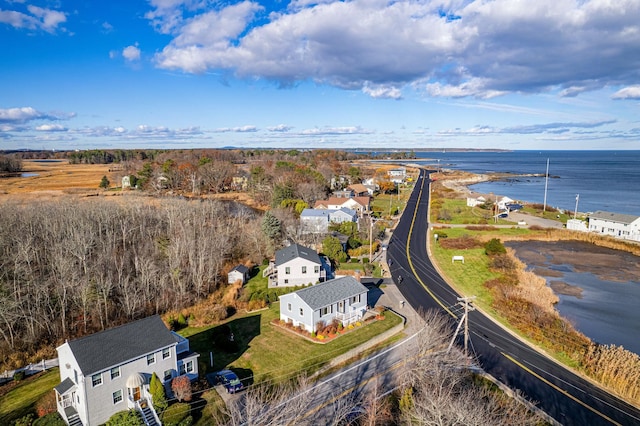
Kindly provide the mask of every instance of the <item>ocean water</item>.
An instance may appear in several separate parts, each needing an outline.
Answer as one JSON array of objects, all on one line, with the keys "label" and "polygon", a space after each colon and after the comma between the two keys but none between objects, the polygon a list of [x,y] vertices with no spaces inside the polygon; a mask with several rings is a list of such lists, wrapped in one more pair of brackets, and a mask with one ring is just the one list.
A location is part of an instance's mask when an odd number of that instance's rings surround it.
[{"label": "ocean water", "polygon": [[640,216],[640,151],[506,151],[502,152],[417,152],[417,163],[447,169],[464,170],[475,173],[501,172],[517,174],[541,174],[541,177],[517,177],[503,181],[479,183],[469,188],[480,193],[492,193],[527,202],[543,203],[544,199],[545,177],[547,158],[549,162],[549,176],[547,192],[547,205],[573,211],[579,193],[578,212],[593,212],[599,210]]}]

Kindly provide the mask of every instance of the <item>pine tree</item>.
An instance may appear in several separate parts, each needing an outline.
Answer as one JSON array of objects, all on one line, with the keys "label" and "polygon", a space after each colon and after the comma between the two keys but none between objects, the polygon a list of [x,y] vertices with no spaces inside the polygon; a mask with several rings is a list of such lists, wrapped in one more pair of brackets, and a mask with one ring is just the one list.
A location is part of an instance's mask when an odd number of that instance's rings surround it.
[{"label": "pine tree", "polygon": [[103,176],[99,185],[99,187],[104,189],[108,189],[110,185],[110,182],[106,176],[107,175]]},{"label": "pine tree", "polygon": [[155,372],[154,372],[151,378],[149,390],[152,396],[154,409],[159,412],[163,411],[167,408],[168,404],[165,393],[164,387],[162,383],[158,377]]}]

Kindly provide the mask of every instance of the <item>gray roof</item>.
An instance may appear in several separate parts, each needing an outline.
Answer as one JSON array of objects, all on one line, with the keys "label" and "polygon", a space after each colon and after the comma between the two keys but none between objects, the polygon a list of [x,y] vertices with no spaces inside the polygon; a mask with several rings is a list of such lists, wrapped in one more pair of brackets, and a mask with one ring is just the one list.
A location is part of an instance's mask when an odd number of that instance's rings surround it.
[{"label": "gray roof", "polygon": [[75,386],[75,383],[69,378],[67,378],[54,388],[58,393],[58,394],[63,395]]},{"label": "gray roof", "polygon": [[346,207],[342,207],[339,209],[331,212],[334,213],[341,212],[346,214],[350,216],[351,217],[357,216],[357,211]]},{"label": "gray roof", "polygon": [[302,246],[298,244],[291,244],[291,245],[280,250],[276,251],[275,265],[278,266],[288,262],[294,259],[299,257],[317,264],[322,264],[317,252],[309,248]]},{"label": "gray roof", "polygon": [[347,276],[320,283],[297,291],[294,293],[303,300],[311,309],[316,310],[348,298],[364,293],[368,291],[366,287],[353,277]]},{"label": "gray roof", "polygon": [[313,209],[307,208],[302,211],[300,215],[301,218],[308,217],[327,217],[328,219],[329,213],[332,211],[325,209]]},{"label": "gray roof", "polygon": [[603,211],[596,211],[590,215],[590,219],[591,218],[609,221],[627,224],[630,224],[635,221],[639,218],[638,216],[623,214],[609,212]]},{"label": "gray roof", "polygon": [[233,268],[230,272],[237,271],[243,274],[245,274],[249,272],[249,268],[248,268],[244,265],[237,265],[237,266]]},{"label": "gray roof", "polygon": [[177,344],[177,340],[167,328],[159,316],[156,315],[68,342],[82,373],[86,376],[93,374],[141,357],[164,348]]}]

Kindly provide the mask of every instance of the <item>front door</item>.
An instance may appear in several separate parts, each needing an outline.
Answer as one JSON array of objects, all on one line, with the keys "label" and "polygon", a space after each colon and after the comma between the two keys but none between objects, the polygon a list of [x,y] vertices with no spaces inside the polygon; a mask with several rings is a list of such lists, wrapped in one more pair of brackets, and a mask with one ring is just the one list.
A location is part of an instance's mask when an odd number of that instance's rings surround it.
[{"label": "front door", "polygon": [[134,387],[132,394],[134,402],[140,400],[141,395],[140,391],[140,387],[136,387],[135,389]]}]

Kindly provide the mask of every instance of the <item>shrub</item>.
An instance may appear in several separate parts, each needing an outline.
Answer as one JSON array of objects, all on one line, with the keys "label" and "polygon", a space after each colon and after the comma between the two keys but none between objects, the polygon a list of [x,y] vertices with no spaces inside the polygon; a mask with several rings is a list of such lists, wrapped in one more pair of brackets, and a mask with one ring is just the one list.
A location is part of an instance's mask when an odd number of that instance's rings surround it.
[{"label": "shrub", "polygon": [[439,241],[442,248],[448,249],[465,250],[474,248],[481,247],[481,243],[476,239],[467,235],[465,235],[458,238],[449,238]]},{"label": "shrub", "polygon": [[171,388],[176,398],[179,402],[185,401],[189,402],[192,398],[191,382],[187,376],[180,376],[173,379],[171,383]]},{"label": "shrub", "polygon": [[155,372],[152,375],[150,383],[149,390],[152,396],[153,404],[154,407],[157,412],[163,412],[167,407],[168,403],[166,399],[165,391],[164,387],[162,383]]},{"label": "shrub", "polygon": [[47,416],[36,419],[32,424],[32,426],[66,426],[65,422],[57,412],[56,412],[45,415]]},{"label": "shrub", "polygon": [[187,321],[185,317],[182,313],[180,313],[177,320],[178,326],[181,328],[183,328],[187,326]]},{"label": "shrub", "polygon": [[130,409],[132,410],[123,411],[116,413],[109,418],[105,425],[108,426],[144,426],[145,424],[140,413],[134,409]]},{"label": "shrub", "polygon": [[216,305],[211,309],[210,313],[211,317],[214,321],[222,321],[226,319],[227,317],[227,310],[225,306],[220,305]]},{"label": "shrub", "polygon": [[33,421],[33,414],[28,414],[20,418],[15,421],[14,426],[31,426]]},{"label": "shrub", "polygon": [[485,255],[492,256],[500,254],[506,254],[506,249],[501,240],[496,238],[493,238],[485,244]]},{"label": "shrub", "polygon": [[57,412],[57,405],[55,393],[52,389],[44,395],[36,402],[35,407],[36,413],[38,417],[43,417],[49,414]]},{"label": "shrub", "polygon": [[24,380],[25,376],[25,372],[23,371],[16,371],[13,376],[13,380],[17,382]]}]

